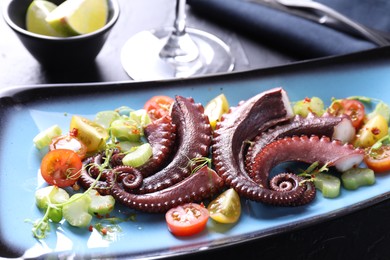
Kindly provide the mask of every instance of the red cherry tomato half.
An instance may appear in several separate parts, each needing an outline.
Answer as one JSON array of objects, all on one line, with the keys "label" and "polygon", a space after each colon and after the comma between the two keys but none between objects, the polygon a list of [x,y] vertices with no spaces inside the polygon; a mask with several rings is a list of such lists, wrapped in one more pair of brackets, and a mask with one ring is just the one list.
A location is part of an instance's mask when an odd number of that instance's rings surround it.
[{"label": "red cherry tomato half", "polygon": [[339,115],[345,114],[349,116],[355,129],[358,129],[363,123],[363,122],[365,115],[365,109],[364,105],[360,101],[351,99],[341,99],[343,100],[338,100],[332,103],[330,110],[332,114]]},{"label": "red cherry tomato half", "polygon": [[81,159],[84,159],[86,155],[87,151],[87,146],[78,139],[76,137],[69,135],[62,135],[52,139],[49,148],[50,150],[63,149],[68,149],[73,151],[77,153]]},{"label": "red cherry tomato half", "polygon": [[42,176],[47,183],[61,187],[65,187],[73,185],[77,180],[80,177],[82,165],[82,162],[79,156],[74,151],[66,149],[57,149],[49,152],[45,155],[41,162],[41,166],[40,168]]},{"label": "red cherry tomato half", "polygon": [[379,173],[383,172],[390,171],[390,146],[388,145],[382,145],[380,148],[370,152],[365,155],[364,161],[368,168],[372,169],[374,172]]},{"label": "red cherry tomato half", "polygon": [[154,96],[145,103],[144,108],[148,113],[151,119],[154,120],[158,119],[164,116],[169,114],[171,106],[174,101],[175,100],[170,97],[166,96]]},{"label": "red cherry tomato half", "polygon": [[194,203],[187,203],[171,209],[167,212],[165,216],[169,231],[173,234],[177,236],[190,236],[198,233],[205,229],[207,222],[209,218],[209,213],[207,209],[202,205]]}]

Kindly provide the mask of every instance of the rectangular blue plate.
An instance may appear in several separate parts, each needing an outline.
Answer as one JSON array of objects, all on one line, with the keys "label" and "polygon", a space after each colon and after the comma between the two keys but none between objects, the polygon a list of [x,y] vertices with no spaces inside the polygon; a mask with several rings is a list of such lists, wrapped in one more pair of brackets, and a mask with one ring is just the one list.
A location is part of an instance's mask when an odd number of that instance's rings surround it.
[{"label": "rectangular blue plate", "polygon": [[[313,203],[305,206],[290,208],[273,207],[242,200],[243,215],[236,225],[219,225],[210,220],[205,231],[198,235],[186,238],[178,238],[171,235],[167,229],[163,214],[147,214],[136,212],[136,220],[119,223],[121,231],[108,238],[103,238],[97,233],[83,229],[73,228],[66,224],[53,225],[49,236],[41,241],[34,239],[31,232],[32,225],[26,219],[34,220],[43,216],[36,207],[34,201],[34,191],[43,184],[38,171],[41,155],[33,145],[32,139],[40,131],[54,124],[59,124],[62,129],[68,129],[71,115],[75,114],[90,116],[100,111],[114,109],[123,105],[135,108],[141,108],[146,100],[155,95],[161,95],[193,97],[195,101],[205,104],[219,93],[224,93],[232,106],[265,90],[282,86],[287,92],[292,102],[306,97],[318,96],[329,104],[332,97],[339,98],[358,95],[378,98],[390,104],[390,93],[387,89],[390,84],[390,48],[384,48],[335,58],[325,59],[266,69],[182,80],[175,80],[151,82],[127,82],[107,84],[73,84],[18,87],[2,91],[0,99],[0,213],[0,257],[37,257],[43,255],[74,255],[82,257],[109,257],[118,256],[159,258],[185,254],[228,246],[292,230],[333,218],[341,216],[387,199],[389,195],[390,177],[386,174],[378,175],[374,186],[362,187],[355,191],[342,190],[340,197],[333,199],[324,199],[320,193]],[[133,211],[118,206],[114,213],[119,215]]]}]

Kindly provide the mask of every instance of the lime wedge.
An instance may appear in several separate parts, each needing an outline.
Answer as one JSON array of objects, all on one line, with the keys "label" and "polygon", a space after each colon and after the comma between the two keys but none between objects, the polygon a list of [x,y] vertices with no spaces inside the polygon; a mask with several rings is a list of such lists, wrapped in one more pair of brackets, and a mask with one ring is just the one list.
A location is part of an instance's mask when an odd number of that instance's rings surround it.
[{"label": "lime wedge", "polygon": [[107,0],[67,0],[61,4],[46,17],[46,21],[55,29],[69,35],[75,35],[86,34],[97,30],[101,28],[106,24],[108,13],[108,7]]},{"label": "lime wedge", "polygon": [[44,35],[58,37],[64,37],[67,35],[56,30],[50,25],[48,23],[45,19],[53,10],[58,6],[51,2],[43,0],[34,0],[29,6],[27,10],[26,17],[26,29],[31,32]]}]

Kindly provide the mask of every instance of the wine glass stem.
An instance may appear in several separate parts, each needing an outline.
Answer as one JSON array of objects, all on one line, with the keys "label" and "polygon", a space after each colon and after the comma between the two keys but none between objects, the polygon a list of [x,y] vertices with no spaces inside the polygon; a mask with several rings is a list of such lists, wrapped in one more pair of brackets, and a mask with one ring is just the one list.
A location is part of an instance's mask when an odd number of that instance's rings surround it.
[{"label": "wine glass stem", "polygon": [[177,35],[182,35],[185,33],[186,23],[186,13],[185,9],[186,5],[186,0],[177,0],[176,3],[176,9],[174,25],[174,33]]},{"label": "wine glass stem", "polygon": [[177,65],[184,63],[188,63],[193,61],[197,59],[199,55],[199,50],[197,46],[191,38],[186,32],[186,0],[176,0],[176,9],[174,25],[174,29],[170,35],[166,43],[163,47],[159,54],[160,58],[168,61]]}]

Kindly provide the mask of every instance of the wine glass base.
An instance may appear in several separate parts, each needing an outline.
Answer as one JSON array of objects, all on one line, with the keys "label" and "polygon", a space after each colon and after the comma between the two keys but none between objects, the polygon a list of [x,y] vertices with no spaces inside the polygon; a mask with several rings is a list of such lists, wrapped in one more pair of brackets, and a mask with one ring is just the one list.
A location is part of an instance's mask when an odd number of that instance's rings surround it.
[{"label": "wine glass base", "polygon": [[171,78],[188,78],[188,77],[227,72],[233,71],[234,65],[234,59],[231,54],[230,49],[222,40],[213,35],[203,31],[187,27],[186,31],[199,49],[199,54],[198,58],[191,62],[173,62],[168,60],[164,60],[160,58],[159,54],[161,50],[166,43],[173,29],[164,29],[153,31],[144,31],[137,34],[128,40],[122,48],[121,57],[121,62],[124,69],[131,78],[138,81],[151,80],[155,80]]}]

